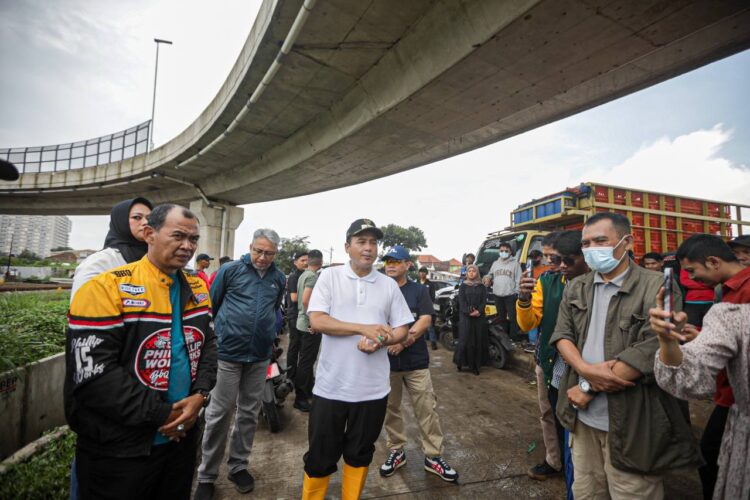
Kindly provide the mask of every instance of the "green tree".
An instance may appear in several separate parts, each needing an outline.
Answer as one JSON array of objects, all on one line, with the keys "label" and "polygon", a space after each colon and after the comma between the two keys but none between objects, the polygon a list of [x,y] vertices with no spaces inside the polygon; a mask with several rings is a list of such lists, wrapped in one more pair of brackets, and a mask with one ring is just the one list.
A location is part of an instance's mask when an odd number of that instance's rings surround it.
[{"label": "green tree", "polygon": [[419,228],[411,225],[407,228],[394,224],[389,224],[380,228],[384,235],[382,242],[384,248],[381,257],[392,247],[396,245],[400,245],[410,251],[411,259],[413,264],[408,274],[409,278],[416,279],[418,275],[418,262],[416,256],[411,253],[415,251],[421,251],[427,244],[424,232]]},{"label": "green tree", "polygon": [[282,237],[278,253],[275,259],[275,262],[278,268],[287,276],[293,269],[293,261],[292,259],[294,254],[301,251],[309,251],[309,236],[295,236],[291,238],[286,238]]},{"label": "green tree", "polygon": [[393,224],[389,224],[380,228],[384,235],[382,242],[384,248],[388,249],[394,245],[398,245],[402,246],[410,251],[420,251],[427,246],[426,239],[423,231],[415,226],[410,226],[407,228]]},{"label": "green tree", "polygon": [[27,249],[23,249],[18,256],[19,259],[24,259],[30,261],[37,261],[42,260],[38,255],[31,251]]}]

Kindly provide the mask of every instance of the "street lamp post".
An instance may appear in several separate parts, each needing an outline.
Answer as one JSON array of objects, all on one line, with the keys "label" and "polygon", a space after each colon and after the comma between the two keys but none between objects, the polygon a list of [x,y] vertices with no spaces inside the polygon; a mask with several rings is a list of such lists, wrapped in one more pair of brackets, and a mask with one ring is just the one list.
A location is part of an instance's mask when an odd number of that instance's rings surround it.
[{"label": "street lamp post", "polygon": [[165,44],[172,45],[171,41],[160,39],[155,38],[154,40],[156,44],[156,58],[155,65],[154,84],[152,104],[152,108],[151,123],[149,129],[149,151],[153,150],[154,145],[153,140],[154,119],[155,111],[156,90],[158,70],[159,48],[160,44]]}]

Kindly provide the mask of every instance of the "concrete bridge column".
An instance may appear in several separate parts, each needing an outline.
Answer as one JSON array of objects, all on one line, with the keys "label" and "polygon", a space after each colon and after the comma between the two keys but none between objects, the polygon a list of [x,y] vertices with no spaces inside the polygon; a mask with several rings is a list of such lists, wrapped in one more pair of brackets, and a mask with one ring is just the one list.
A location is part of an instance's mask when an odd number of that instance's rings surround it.
[{"label": "concrete bridge column", "polygon": [[219,258],[225,255],[234,258],[233,252],[234,248],[234,237],[235,231],[244,218],[244,209],[233,205],[213,203],[209,205],[203,199],[191,201],[189,208],[198,216],[200,223],[200,238],[196,254],[205,253],[215,258],[209,268],[211,272],[219,268]]}]

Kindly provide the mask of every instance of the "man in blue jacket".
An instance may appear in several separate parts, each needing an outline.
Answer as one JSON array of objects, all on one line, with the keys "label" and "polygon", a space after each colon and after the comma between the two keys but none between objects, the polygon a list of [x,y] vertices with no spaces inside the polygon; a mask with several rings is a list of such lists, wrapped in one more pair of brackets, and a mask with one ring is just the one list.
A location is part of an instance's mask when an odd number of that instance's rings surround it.
[{"label": "man in blue jacket", "polygon": [[266,373],[276,335],[276,311],[280,307],[285,287],[285,277],[274,263],[280,240],[276,232],[269,229],[258,229],[254,234],[249,254],[220,268],[210,290],[218,349],[218,367],[217,382],[205,414],[206,423],[202,446],[202,461],[198,471],[198,484],[195,499],[212,499],[220,464],[224,454],[229,426],[236,404],[237,412],[229,449],[228,466],[228,477],[240,493],[250,492],[254,487],[254,479],[247,469],[259,412]]}]

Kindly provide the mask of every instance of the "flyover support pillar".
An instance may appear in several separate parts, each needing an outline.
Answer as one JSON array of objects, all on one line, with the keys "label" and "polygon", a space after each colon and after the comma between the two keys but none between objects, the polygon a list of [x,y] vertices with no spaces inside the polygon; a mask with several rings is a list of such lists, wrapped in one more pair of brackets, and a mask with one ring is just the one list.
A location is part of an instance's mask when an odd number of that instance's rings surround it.
[{"label": "flyover support pillar", "polygon": [[218,269],[220,256],[228,256],[234,259],[234,233],[244,218],[244,209],[233,205],[213,203],[209,205],[206,201],[202,200],[191,201],[189,209],[198,216],[200,224],[200,238],[196,254],[205,253],[214,258],[208,270],[213,271]]}]

